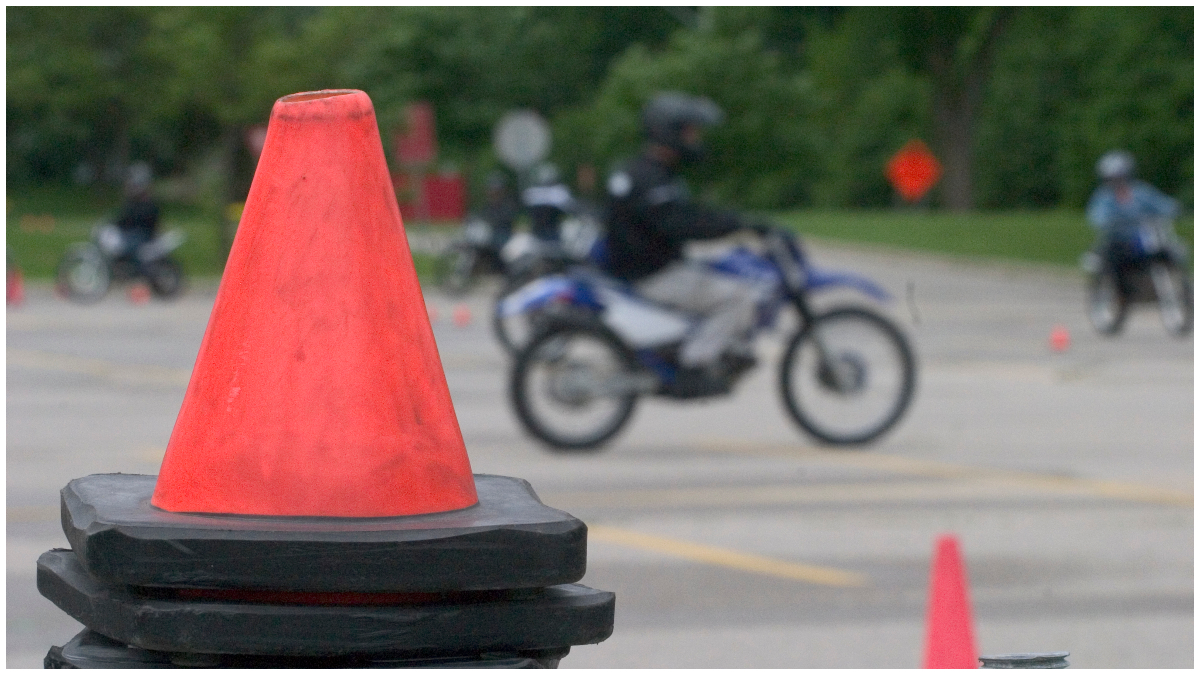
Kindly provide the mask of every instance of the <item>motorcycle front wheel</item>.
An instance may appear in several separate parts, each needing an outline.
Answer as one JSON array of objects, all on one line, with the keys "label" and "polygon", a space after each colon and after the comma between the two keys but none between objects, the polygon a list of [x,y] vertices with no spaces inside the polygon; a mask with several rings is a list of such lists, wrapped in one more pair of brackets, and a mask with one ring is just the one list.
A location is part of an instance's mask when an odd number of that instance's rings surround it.
[{"label": "motorcycle front wheel", "polygon": [[598,326],[566,324],[550,327],[535,336],[519,354],[512,367],[510,383],[510,398],[519,421],[533,435],[556,451],[588,451],[597,449],[621,430],[634,412],[638,394],[629,384],[635,367],[632,356],[612,333]]},{"label": "motorcycle front wheel", "polygon": [[170,257],[151,262],[146,265],[146,273],[150,287],[154,294],[160,298],[169,299],[176,297],[183,292],[184,284],[184,277],[182,269],[179,263]]},{"label": "motorcycle front wheel", "polygon": [[1150,271],[1160,309],[1160,315],[1164,326],[1170,334],[1179,337],[1184,337],[1191,333],[1193,325],[1192,291],[1189,281],[1181,268],[1173,264],[1159,262],[1152,265]]},{"label": "motorcycle front wheel", "polygon": [[916,370],[914,357],[906,339],[894,325],[878,314],[859,308],[840,308],[818,316],[793,338],[784,355],[779,376],[780,392],[788,412],[802,429],[823,443],[838,446],[858,446],[874,440],[894,426],[909,407],[915,388]]},{"label": "motorcycle front wheel", "polygon": [[1110,269],[1104,269],[1089,277],[1087,292],[1087,308],[1088,318],[1097,332],[1105,336],[1113,336],[1119,333],[1123,327],[1127,315],[1128,301],[1121,289],[1116,275]]},{"label": "motorcycle front wheel", "polygon": [[461,295],[466,293],[474,281],[476,264],[479,257],[477,251],[468,246],[454,246],[442,256],[439,262],[438,274],[440,287],[450,295]]},{"label": "motorcycle front wheel", "polygon": [[69,300],[83,304],[90,304],[100,301],[108,291],[112,280],[111,270],[103,255],[98,250],[76,249],[67,252],[57,269],[56,276],[56,284],[59,291]]}]

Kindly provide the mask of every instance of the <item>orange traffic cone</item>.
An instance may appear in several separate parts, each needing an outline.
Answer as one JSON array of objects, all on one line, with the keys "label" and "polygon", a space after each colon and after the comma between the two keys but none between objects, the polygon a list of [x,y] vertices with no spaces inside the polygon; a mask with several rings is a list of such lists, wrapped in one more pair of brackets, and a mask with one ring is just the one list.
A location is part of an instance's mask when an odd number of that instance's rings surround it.
[{"label": "orange traffic cone", "polygon": [[7,283],[6,304],[16,305],[19,306],[24,302],[25,297],[24,293],[23,274],[19,269],[7,271]]},{"label": "orange traffic cone", "polygon": [[469,325],[472,319],[472,315],[469,307],[465,304],[459,304],[454,309],[452,319],[456,327],[463,328]]},{"label": "orange traffic cone", "polygon": [[439,318],[439,312],[437,306],[431,304],[428,308],[428,315],[430,323],[432,324],[437,322]]},{"label": "orange traffic cone", "polygon": [[1066,326],[1060,324],[1055,326],[1050,333],[1050,346],[1053,351],[1060,352],[1067,350],[1070,346],[1071,340],[1069,332]]},{"label": "orange traffic cone", "polygon": [[378,517],[423,514],[464,508],[477,502],[474,480],[441,365],[385,161],[373,107],[366,93],[355,90],[331,90],[283,96],[273,107],[264,146],[185,397],[165,453],[151,504],[167,511],[280,516]]},{"label": "orange traffic cone", "polygon": [[144,283],[135,283],[128,289],[128,296],[131,302],[136,305],[146,304],[150,300],[151,294],[149,289]]},{"label": "orange traffic cone", "polygon": [[938,539],[932,569],[925,648],[924,669],[972,669],[978,667],[978,656],[975,645],[972,619],[968,595],[968,584],[957,538],[952,535],[944,535]]}]

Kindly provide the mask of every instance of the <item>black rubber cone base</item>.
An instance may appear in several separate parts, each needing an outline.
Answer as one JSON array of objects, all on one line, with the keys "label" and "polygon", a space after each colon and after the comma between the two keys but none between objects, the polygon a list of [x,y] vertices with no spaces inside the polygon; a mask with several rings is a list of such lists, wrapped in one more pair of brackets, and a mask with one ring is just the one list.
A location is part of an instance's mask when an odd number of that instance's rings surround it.
[{"label": "black rubber cone base", "polygon": [[555,668],[561,658],[569,652],[569,647],[547,650],[430,656],[410,658],[403,654],[373,654],[344,657],[274,657],[235,655],[175,654],[139,649],[111,639],[86,628],[62,647],[52,647],[44,660],[45,668],[127,668],[131,669],[196,667],[203,668],[476,668]]},{"label": "black rubber cone base", "polygon": [[191,653],[291,656],[341,656],[378,652],[451,653],[545,649],[602,642],[613,632],[615,594],[574,584],[535,589],[447,594],[442,598],[411,604],[306,605],[201,599],[196,596],[207,591],[160,589],[152,593],[102,583],[87,573],[71,550],[54,549],[38,558],[37,582],[40,593],[85,626],[114,640],[146,650]]},{"label": "black rubber cone base", "polygon": [[433,514],[387,518],[276,517],[175,513],[150,506],[156,475],[100,474],[72,480],[61,492],[63,529],[87,572],[108,584],[200,588],[241,588],[319,592],[438,592],[541,587],[574,582],[583,577],[586,565],[586,525],[570,515],[542,504],[526,480],[492,475],[475,475],[479,504],[466,509]]}]

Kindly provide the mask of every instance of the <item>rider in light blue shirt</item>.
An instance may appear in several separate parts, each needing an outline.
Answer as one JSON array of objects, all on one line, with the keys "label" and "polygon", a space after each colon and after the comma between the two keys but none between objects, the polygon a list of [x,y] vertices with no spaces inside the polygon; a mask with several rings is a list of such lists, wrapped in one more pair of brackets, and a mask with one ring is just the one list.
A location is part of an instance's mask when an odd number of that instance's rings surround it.
[{"label": "rider in light blue shirt", "polygon": [[1097,165],[1097,174],[1104,182],[1091,197],[1087,209],[1087,216],[1093,228],[1115,240],[1127,240],[1136,236],[1136,227],[1147,218],[1173,219],[1178,213],[1177,203],[1147,183],[1133,178],[1134,160],[1128,152],[1112,151],[1102,156]]},{"label": "rider in light blue shirt", "polygon": [[1147,183],[1134,179],[1134,158],[1126,151],[1110,151],[1101,157],[1096,166],[1098,176],[1103,182],[1090,199],[1087,209],[1088,220],[1099,236],[1095,247],[1084,259],[1084,268],[1092,270],[1094,266],[1105,265],[1119,273],[1145,256],[1144,244],[1140,239],[1140,226],[1155,219],[1170,221],[1178,215],[1178,206],[1176,202]]}]

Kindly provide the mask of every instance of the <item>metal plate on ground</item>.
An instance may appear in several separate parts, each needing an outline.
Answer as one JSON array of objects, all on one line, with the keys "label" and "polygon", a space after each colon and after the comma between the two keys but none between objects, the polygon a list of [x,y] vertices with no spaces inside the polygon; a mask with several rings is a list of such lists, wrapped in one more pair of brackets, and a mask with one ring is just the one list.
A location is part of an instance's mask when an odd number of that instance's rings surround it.
[{"label": "metal plate on ground", "polygon": [[575,582],[583,577],[586,566],[586,525],[574,517],[540,503],[530,484],[522,479],[480,474],[475,476],[479,504],[466,509],[425,515],[382,518],[276,517],[166,512],[149,504],[157,478],[151,475],[99,474],[73,480],[61,491],[63,530],[86,570],[100,580],[114,584],[198,588],[242,588],[314,592],[436,592],[540,587]]}]

